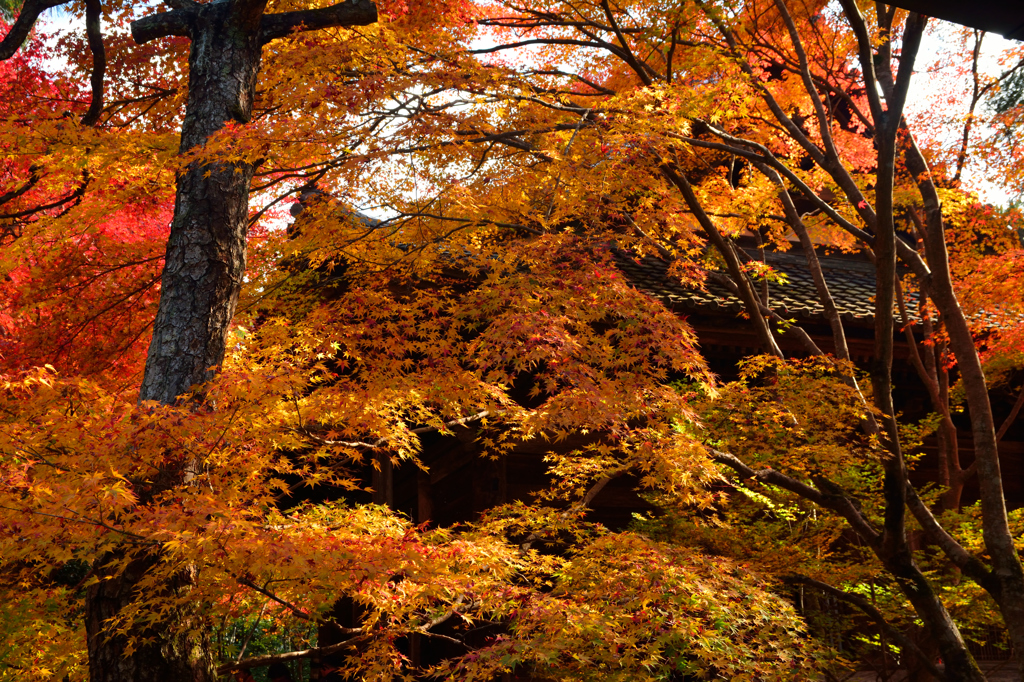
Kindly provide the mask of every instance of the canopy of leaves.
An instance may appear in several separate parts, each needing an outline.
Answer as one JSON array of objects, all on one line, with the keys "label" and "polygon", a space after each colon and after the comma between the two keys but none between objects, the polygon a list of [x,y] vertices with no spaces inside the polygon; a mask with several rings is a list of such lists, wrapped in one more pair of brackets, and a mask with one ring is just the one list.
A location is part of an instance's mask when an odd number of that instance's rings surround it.
[{"label": "canopy of leaves", "polygon": [[[92,56],[83,31],[65,33],[48,49],[38,37],[0,66],[0,607],[0,679],[85,678],[83,590],[96,583],[98,567],[127,571],[148,560],[135,603],[108,625],[139,643],[165,629],[212,629],[259,619],[310,627],[330,621],[343,596],[360,606],[361,621],[350,629],[346,672],[365,680],[421,676],[488,680],[503,672],[563,680],[813,679],[832,655],[811,638],[781,579],[796,573],[855,593],[877,587],[885,617],[909,629],[915,620],[894,579],[835,512],[790,490],[729,472],[716,451],[846,500],[872,528],[886,524],[884,478],[893,453],[864,423],[887,418],[847,358],[752,358],[729,383],[712,374],[689,322],[625,281],[615,258],[656,256],[669,262],[671,276],[696,289],[729,270],[729,247],[715,251],[711,218],[722,242],[743,236],[783,251],[797,246],[791,215],[802,216],[811,245],[843,253],[874,246],[881,212],[872,102],[857,54],[858,38],[836,5],[795,1],[784,14],[777,3],[480,3],[415,0],[380,4],[381,22],[372,26],[296,33],[266,44],[252,123],[227,125],[201,147],[177,154],[188,73],[186,40],[173,38],[136,46],[122,30],[108,33],[105,105],[96,125],[84,125]],[[224,364],[197,404],[137,404],[137,390],[156,304],[175,178],[188,162],[256,162],[247,275]],[[479,457],[503,458],[525,444],[547,451],[548,476],[528,499],[512,500],[456,527],[418,524],[387,506],[358,504],[371,470],[387,464],[426,469],[423,436],[470,431]],[[985,207],[937,164],[956,286],[977,323],[992,368],[1020,368],[1020,247],[1004,224],[1017,216]],[[626,528],[608,529],[590,520],[587,509],[608,482],[629,478],[655,512]],[[960,619],[993,620],[992,602],[936,558],[933,579]],[[890,207],[916,244],[917,180],[901,163]],[[414,662],[406,644],[413,635],[453,649],[440,664]],[[952,509],[956,538],[981,555],[977,515]],[[941,416],[901,423],[897,438],[912,452]],[[955,364],[938,323],[928,346],[936,376]],[[749,289],[778,275],[755,260],[730,275]],[[118,28],[151,8],[106,2],[106,21]],[[786,318],[750,310],[774,339],[790,330]],[[874,45],[904,26],[900,11],[884,31],[867,5]],[[935,134],[919,141],[936,159],[955,157]],[[220,671],[260,664],[231,654]],[[273,12],[320,5],[279,0]],[[293,224],[283,211],[306,189]],[[923,297],[917,319],[940,319]]]}]

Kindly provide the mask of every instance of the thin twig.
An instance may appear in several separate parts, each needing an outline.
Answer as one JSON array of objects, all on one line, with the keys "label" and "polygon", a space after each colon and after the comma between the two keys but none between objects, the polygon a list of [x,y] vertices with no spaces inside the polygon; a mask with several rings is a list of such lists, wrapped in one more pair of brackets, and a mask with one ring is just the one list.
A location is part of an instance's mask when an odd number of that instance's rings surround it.
[{"label": "thin twig", "polygon": [[[574,142],[583,123],[589,115],[592,109],[588,108],[584,112],[578,121],[574,130],[562,154],[563,157],[567,156]],[[545,215],[545,222],[550,218],[557,195],[557,191],[561,180],[561,170],[556,178],[554,187],[552,188],[551,199]]]},{"label": "thin twig", "polygon": [[158,545],[159,543],[143,536],[121,529],[111,526],[101,521],[86,517],[76,518],[26,509],[20,509],[3,505],[0,505],[0,509],[5,509],[11,511],[48,517],[71,523],[98,526],[110,531],[116,533],[135,539],[136,544],[154,545]]},{"label": "thin twig", "polygon": [[268,599],[263,603],[255,621],[243,639],[239,652],[235,662],[237,663],[241,661],[244,655],[246,649],[261,620],[263,615],[270,600]]},{"label": "thin twig", "polygon": [[253,590],[280,604],[288,609],[297,617],[303,620],[311,621],[315,620],[313,618],[296,606],[276,595],[265,588],[262,588],[250,580],[238,576],[237,580],[240,584]]},{"label": "thin twig", "polygon": [[259,656],[225,664],[217,668],[218,676],[227,674],[231,672],[267,666],[275,663],[325,656],[354,647],[370,638],[368,634],[363,634],[333,645],[278,654]]}]

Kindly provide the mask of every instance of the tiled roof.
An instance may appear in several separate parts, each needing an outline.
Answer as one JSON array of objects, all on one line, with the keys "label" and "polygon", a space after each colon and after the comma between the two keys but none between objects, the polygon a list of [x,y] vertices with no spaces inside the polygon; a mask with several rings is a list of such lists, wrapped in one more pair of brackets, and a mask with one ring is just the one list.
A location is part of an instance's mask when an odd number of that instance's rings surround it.
[{"label": "tiled roof", "polygon": [[[742,303],[724,287],[709,279],[702,290],[686,287],[668,274],[668,263],[654,255],[636,259],[623,252],[616,252],[617,265],[632,285],[664,302],[670,309],[707,312],[742,312]],[[764,251],[763,261],[785,277],[785,283],[769,283],[769,306],[782,317],[808,321],[818,318],[824,321],[823,312],[811,274],[803,255]],[[844,321],[870,323],[874,316],[875,270],[871,263],[850,258],[834,257],[819,257],[819,261],[831,294]],[[761,252],[748,250],[750,257],[761,260]],[[908,311],[912,316],[916,306],[912,299],[908,303]]]}]

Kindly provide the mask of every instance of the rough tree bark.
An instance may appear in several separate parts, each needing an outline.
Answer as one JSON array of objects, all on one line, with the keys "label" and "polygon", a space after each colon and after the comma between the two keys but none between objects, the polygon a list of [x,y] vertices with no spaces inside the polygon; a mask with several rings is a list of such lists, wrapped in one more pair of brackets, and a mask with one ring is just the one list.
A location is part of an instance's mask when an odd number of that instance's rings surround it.
[{"label": "rough tree bark", "polygon": [[[249,187],[254,170],[251,163],[217,162],[207,165],[192,163],[178,179],[174,215],[162,276],[161,298],[139,398],[171,404],[192,386],[207,381],[223,359],[227,328],[233,315],[244,272]],[[203,29],[193,32],[189,61],[190,71],[188,103],[181,133],[180,152],[185,153],[202,144],[228,122],[247,123],[251,116],[260,56],[258,24],[264,0],[257,0],[245,11],[232,11],[243,3],[200,5],[195,11],[195,23]]]},{"label": "rough tree bark", "polygon": [[[162,680],[172,680],[184,682],[212,682],[216,679],[208,632],[202,628],[183,628],[186,632],[169,636],[158,628],[134,633],[142,637],[152,637],[151,643],[141,645],[129,655],[124,654],[128,638],[123,636],[107,635],[104,631],[112,620],[136,598],[136,585],[160,560],[156,553],[145,553],[129,562],[122,572],[116,575],[100,576],[106,578],[87,589],[86,604],[86,626],[88,637],[90,682],[112,682]],[[168,591],[187,590],[191,575],[183,574],[174,579],[176,584],[167,586]],[[201,620],[196,612],[181,612],[181,619]],[[114,560],[124,555],[113,552],[109,559]],[[198,622],[178,625],[202,625]]]},{"label": "rough tree bark", "polygon": [[[255,167],[250,163],[211,161],[190,164],[178,178],[175,207],[162,278],[161,298],[139,398],[170,404],[209,379],[223,360],[227,333],[244,275],[249,188]],[[183,154],[202,144],[230,121],[245,125],[251,117],[263,44],[292,32],[334,26],[368,25],[377,20],[376,6],[369,0],[353,0],[322,9],[263,15],[268,0],[223,0],[202,5],[191,0],[167,0],[173,11],[153,15],[132,23],[132,36],[139,44],[165,36],[185,36],[191,38],[189,92],[179,149]],[[105,625],[136,597],[138,580],[161,561],[157,554],[142,554],[120,572],[107,568],[125,555],[115,551],[98,569],[100,580],[87,593],[87,627],[92,682],[142,682],[168,679],[197,682],[217,679],[202,622],[187,628],[152,628],[147,644],[129,651],[127,637],[105,632]],[[167,485],[183,484],[187,474],[187,464],[169,475]],[[165,589],[188,590],[189,574],[180,574]],[[196,618],[193,613],[181,613],[181,618]],[[174,634],[182,629],[194,634]]]}]

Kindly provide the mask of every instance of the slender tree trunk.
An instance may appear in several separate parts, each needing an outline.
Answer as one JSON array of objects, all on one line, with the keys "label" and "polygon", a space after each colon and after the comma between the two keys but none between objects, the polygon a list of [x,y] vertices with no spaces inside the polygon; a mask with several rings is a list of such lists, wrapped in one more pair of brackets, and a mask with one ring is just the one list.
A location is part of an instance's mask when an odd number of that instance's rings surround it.
[{"label": "slender tree trunk", "polygon": [[983,537],[998,589],[988,590],[999,606],[1012,643],[1019,673],[1024,679],[1024,567],[1015,546],[1007,515],[998,451],[998,439],[984,372],[967,319],[957,299],[949,269],[940,198],[932,180],[927,162],[913,139],[908,137],[904,149],[907,167],[917,179],[925,205],[924,238],[931,273],[930,294],[943,319],[949,338],[949,346],[956,358],[970,416],[981,508]]},{"label": "slender tree trunk", "polygon": [[942,657],[949,682],[985,682],[986,678],[971,654],[956,624],[952,619],[939,597],[932,588],[928,580],[913,560],[908,545],[904,540],[903,545],[888,552],[884,547],[878,554],[889,572],[896,578],[901,590],[923,622],[929,637]]},{"label": "slender tree trunk", "polygon": [[897,579],[901,589],[917,612],[942,655],[950,679],[965,682],[980,682],[986,679],[967,647],[959,630],[940,599],[914,561],[906,533],[907,491],[908,475],[900,441],[892,392],[892,362],[896,329],[894,310],[896,291],[896,240],[893,206],[893,195],[895,152],[895,123],[890,123],[887,130],[877,136],[879,150],[876,192],[877,232],[874,247],[876,259],[875,334],[874,357],[871,364],[871,377],[875,405],[880,411],[880,440],[889,454],[884,463],[883,491],[885,502],[883,531],[878,554],[888,569]]}]

